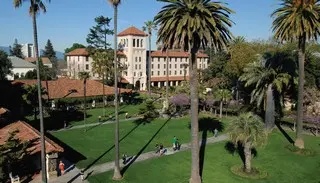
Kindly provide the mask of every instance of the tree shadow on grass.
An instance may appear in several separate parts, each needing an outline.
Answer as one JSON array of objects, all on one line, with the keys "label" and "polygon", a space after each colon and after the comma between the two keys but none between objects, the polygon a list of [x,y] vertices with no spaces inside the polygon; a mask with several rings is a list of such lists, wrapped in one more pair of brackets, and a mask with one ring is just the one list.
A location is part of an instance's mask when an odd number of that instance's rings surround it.
[{"label": "tree shadow on grass", "polygon": [[[201,178],[202,176],[204,164],[205,152],[207,141],[208,132],[209,133],[214,133],[215,128],[216,129],[220,132],[222,132],[224,128],[224,127],[223,123],[215,118],[209,117],[204,117],[199,119],[199,131],[202,131],[202,136],[199,154],[200,163],[199,161],[200,173]],[[189,128],[191,128],[191,124],[189,124]]]},{"label": "tree shadow on grass", "polygon": [[[104,152],[91,163],[83,170],[85,171],[87,170],[95,164],[109,152],[116,146],[114,145],[111,146],[111,147]],[[139,124],[135,126],[128,132],[128,133],[119,140],[119,143],[127,137],[135,130],[140,126]]]},{"label": "tree shadow on grass", "polygon": [[[95,128],[100,126],[106,122],[115,120],[114,117],[115,116],[110,116],[112,117],[108,117],[104,122],[99,122],[98,120],[99,124],[91,126],[91,127],[86,130],[89,131],[95,129]],[[126,113],[126,111],[120,111],[118,114],[120,115]]]},{"label": "tree shadow on grass", "polygon": [[125,175],[125,173],[129,168],[138,158],[144,151],[152,141],[159,133],[166,125],[171,119],[170,117],[168,120],[164,122],[164,123],[156,132],[145,145],[145,147],[144,145],[141,149],[132,159],[121,171],[122,176],[124,173]]},{"label": "tree shadow on grass", "polygon": [[[245,161],[244,146],[240,143],[239,143],[236,145],[230,141],[226,143],[224,147],[230,154],[234,155],[236,153],[239,155],[244,165]],[[251,152],[253,156],[253,157],[257,157],[258,155],[258,153],[256,149],[254,148],[252,148]]]},{"label": "tree shadow on grass", "polygon": [[276,122],[276,125],[280,131],[288,141],[290,144],[294,144],[294,140],[290,137],[286,131],[281,127],[280,122]]}]

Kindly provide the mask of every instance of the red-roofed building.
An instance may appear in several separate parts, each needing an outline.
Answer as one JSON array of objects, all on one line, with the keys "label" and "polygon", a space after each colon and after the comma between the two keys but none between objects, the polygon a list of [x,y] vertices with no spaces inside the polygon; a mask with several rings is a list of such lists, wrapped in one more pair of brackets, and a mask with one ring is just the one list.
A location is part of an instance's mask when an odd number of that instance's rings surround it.
[{"label": "red-roofed building", "polygon": [[[48,57],[41,57],[41,60],[44,66],[46,66],[50,68],[52,68],[53,64],[52,66],[52,63]],[[28,62],[36,64],[36,60],[37,61],[35,57],[25,57],[24,60]]]},{"label": "red-roofed building", "polygon": [[[39,131],[34,128],[30,125],[22,121],[18,121],[5,126],[0,129],[0,145],[4,145],[8,138],[10,133],[16,132],[15,137],[22,142],[33,142],[27,150],[29,153],[27,159],[30,160],[28,164],[28,168],[35,172],[41,169],[40,153],[41,151],[40,135]],[[47,162],[47,174],[49,179],[57,176],[57,166],[59,153],[65,152],[63,148],[49,138],[45,137],[46,160]]]},{"label": "red-roofed building", "polygon": [[[133,26],[132,26],[118,33],[118,49],[127,57],[119,59],[121,63],[126,66],[126,69],[122,71],[122,77],[130,84],[132,84],[144,91],[147,87],[147,63],[150,63],[151,71],[151,76],[152,86],[160,87],[165,85],[166,69],[166,52],[158,51],[151,51],[151,61],[148,60],[147,41],[148,34]],[[169,65],[170,86],[176,86],[181,82],[181,78],[188,78],[189,74],[188,64],[189,66],[189,53],[180,51],[168,51]],[[88,55],[84,49],[79,50],[75,50],[67,54],[68,65],[70,76],[75,76],[80,71],[90,71],[93,60]],[[208,61],[209,57],[205,54],[200,52],[197,55],[197,65],[199,69],[204,69],[208,67]]]}]

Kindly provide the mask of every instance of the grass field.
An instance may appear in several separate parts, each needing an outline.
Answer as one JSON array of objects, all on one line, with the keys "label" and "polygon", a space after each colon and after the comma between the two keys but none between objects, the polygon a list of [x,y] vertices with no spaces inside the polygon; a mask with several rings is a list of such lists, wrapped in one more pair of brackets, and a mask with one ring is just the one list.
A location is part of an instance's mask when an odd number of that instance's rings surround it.
[{"label": "grass field", "polygon": [[[134,155],[140,152],[148,152],[154,150],[155,144],[158,143],[163,143],[165,147],[171,146],[171,140],[174,135],[178,137],[181,143],[190,142],[190,133],[189,124],[190,122],[188,118],[182,118],[178,119],[170,119],[172,120],[159,119],[155,120],[148,124],[144,124],[138,125],[129,121],[120,123],[120,152],[121,154],[125,152],[129,155]],[[103,125],[92,128],[87,128],[88,132],[84,132],[84,129],[76,129],[65,131],[56,132],[52,133],[53,136],[61,141],[77,152],[81,154],[84,158],[77,163],[77,166],[84,168],[93,163],[96,164],[112,161],[114,158],[114,124],[109,124],[107,125]],[[218,125],[222,125],[215,120],[208,118],[201,123]],[[204,130],[209,125],[202,125]],[[212,133],[208,133],[208,137],[212,135]],[[226,119],[222,121],[227,121]]]},{"label": "grass field", "polygon": [[[305,136],[306,147],[316,150],[318,154],[312,157],[301,156],[294,154],[284,147],[290,143],[286,139],[280,132],[275,132],[269,138],[268,143],[265,147],[257,149],[257,156],[253,160],[253,166],[260,168],[268,173],[268,177],[261,180],[252,180],[239,177],[230,172],[230,168],[235,165],[241,164],[242,162],[237,154],[233,155],[228,152],[225,148],[225,142],[209,145],[205,148],[204,164],[203,169],[203,183],[232,183],[236,182],[243,183],[319,183],[320,179],[320,137]],[[155,159],[147,160],[133,165],[125,172],[123,181],[116,181],[123,183],[148,183],[152,182],[161,183],[187,183],[190,175],[190,169],[191,155],[190,151],[186,151],[175,154],[171,156],[165,156]],[[114,182],[112,180],[113,171],[89,177],[90,183]],[[289,133],[290,136],[294,137],[294,133]]]}]

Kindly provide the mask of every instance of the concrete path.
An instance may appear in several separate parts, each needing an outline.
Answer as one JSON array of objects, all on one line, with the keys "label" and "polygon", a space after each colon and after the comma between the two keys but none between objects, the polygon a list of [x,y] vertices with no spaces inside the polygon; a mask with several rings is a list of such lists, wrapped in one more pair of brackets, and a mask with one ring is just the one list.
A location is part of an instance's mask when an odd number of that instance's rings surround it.
[{"label": "concrete path", "polygon": [[[115,121],[113,120],[107,120],[107,121],[99,123],[92,123],[84,125],[80,125],[72,126],[67,128],[63,128],[58,130],[50,131],[48,132],[54,132],[65,131],[75,129],[79,129],[83,128],[94,127],[96,126],[110,124],[115,123]],[[136,117],[134,118],[122,119],[118,121],[121,122],[133,121],[135,120],[143,118],[141,117]]]},{"label": "concrete path", "polygon": [[[64,175],[57,178],[49,181],[49,183],[78,183],[82,182],[79,174],[80,170],[75,167],[73,169]],[[85,176],[89,176],[113,170],[114,166],[114,162],[112,161],[113,162],[109,162],[102,164],[97,165],[90,168],[85,172]],[[144,153],[140,155],[137,157],[130,157],[129,161],[126,165],[122,163],[122,159],[120,162],[120,165],[122,168],[129,164],[135,163],[150,159],[158,158],[160,154],[157,154],[153,151],[145,153]],[[172,147],[167,147],[167,152],[164,156],[173,154],[191,149],[191,143],[181,144],[181,149],[178,151],[174,151],[173,152]],[[207,139],[206,144],[210,144],[227,140],[228,136],[224,134],[221,135],[217,137],[211,137]],[[201,142],[200,140],[200,144],[201,146]]]}]

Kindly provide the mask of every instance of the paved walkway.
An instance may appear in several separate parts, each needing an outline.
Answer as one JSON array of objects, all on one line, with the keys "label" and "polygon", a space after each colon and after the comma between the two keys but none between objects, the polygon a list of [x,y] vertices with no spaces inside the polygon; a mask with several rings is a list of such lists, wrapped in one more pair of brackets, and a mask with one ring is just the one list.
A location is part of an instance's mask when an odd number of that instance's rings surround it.
[{"label": "paved walkway", "polygon": [[[80,170],[75,167],[73,169],[64,175],[55,179],[48,181],[51,183],[80,183],[82,182],[79,175]],[[87,170],[86,169],[85,175],[91,176],[94,175],[105,172],[110,171],[114,169],[114,162],[112,161],[113,162],[109,162],[102,164],[97,165],[92,167]],[[158,158],[160,154],[156,154],[154,153],[156,152],[152,151],[150,152],[144,153],[140,155],[137,157],[131,157],[128,163],[126,164],[130,164],[139,162],[150,159]],[[191,149],[191,144],[189,143],[185,143],[187,144],[182,144],[181,147],[180,151],[174,151],[173,152],[172,147],[167,148],[168,152],[164,155],[171,155],[179,152],[184,151]],[[211,137],[207,139],[206,144],[210,144],[223,141],[228,139],[227,135],[224,134],[217,137]],[[121,167],[125,167],[121,159],[120,164]]]},{"label": "paved walkway", "polygon": [[[51,132],[68,131],[66,130],[78,129],[90,127],[94,127],[96,126],[110,124],[115,123],[115,121],[113,120],[106,120],[108,121],[97,123],[92,123],[84,125],[80,125],[72,126],[67,128],[63,128],[58,130],[50,131]],[[141,117],[136,117],[134,118],[122,119],[118,121],[120,122],[132,121],[143,118]]]}]

